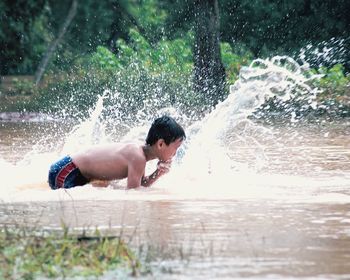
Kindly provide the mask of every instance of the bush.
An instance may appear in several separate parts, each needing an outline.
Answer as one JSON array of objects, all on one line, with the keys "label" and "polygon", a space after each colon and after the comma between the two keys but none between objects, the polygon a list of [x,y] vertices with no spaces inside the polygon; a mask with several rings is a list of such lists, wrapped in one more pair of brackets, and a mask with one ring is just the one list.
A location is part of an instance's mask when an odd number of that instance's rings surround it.
[{"label": "bush", "polygon": [[232,85],[237,80],[242,66],[245,66],[250,64],[253,59],[253,55],[250,51],[245,50],[240,54],[233,52],[231,45],[227,43],[221,43],[220,48],[221,46],[221,55],[222,61],[226,71],[226,79],[228,84]]},{"label": "bush", "polygon": [[[98,96],[105,95],[105,113],[112,116],[117,114],[125,119],[135,120],[135,115],[142,112],[146,115],[154,115],[159,109],[170,106],[177,108],[184,112],[197,116],[204,111],[203,97],[195,93],[192,88],[193,70],[193,57],[192,52],[193,34],[189,33],[185,36],[171,41],[162,38],[157,44],[151,45],[137,30],[131,29],[129,35],[130,40],[126,42],[121,39],[117,41],[118,54],[115,54],[103,46],[99,46],[94,53],[76,61],[69,72],[57,72],[52,75],[56,78],[49,79],[48,85],[42,89],[38,97],[30,105],[33,110],[39,110],[66,116],[86,117],[91,106],[96,103]],[[241,66],[250,62],[251,54],[246,51],[242,57],[234,54],[229,44],[223,43],[221,46],[222,58],[226,69],[229,85],[237,79]]]},{"label": "bush", "polygon": [[98,96],[105,95],[105,113],[115,115],[115,110],[126,119],[135,120],[134,116],[141,111],[154,113],[159,109],[167,106],[180,107],[185,110],[190,108],[199,103],[198,98],[191,89],[193,64],[192,59],[191,42],[192,38],[190,34],[185,38],[172,41],[163,40],[153,47],[135,30],[130,30],[130,43],[120,40],[117,45],[119,50],[118,55],[114,54],[104,47],[99,46],[95,53],[78,61],[71,68],[70,73],[54,73],[54,78],[47,77],[49,81],[46,87],[41,90],[40,94],[30,105],[33,110],[46,111],[60,115],[68,115],[76,117],[86,117],[92,105],[96,103]]},{"label": "bush", "polygon": [[34,84],[31,80],[20,78],[22,76],[16,76],[18,77],[12,79],[12,84],[13,85],[9,86],[7,93],[8,95],[17,96],[26,96],[34,94],[36,90],[36,88]]},{"label": "bush", "polygon": [[345,75],[345,70],[344,66],[340,64],[335,64],[332,68],[328,69],[324,67],[320,68],[317,72],[323,75],[323,76],[320,80],[316,82],[316,85],[320,87],[323,90],[319,97],[322,99],[333,98],[339,101],[341,101],[346,98],[350,96],[350,74]]},{"label": "bush", "polygon": [[[162,39],[156,44],[150,44],[136,29],[131,29],[128,42],[121,39],[117,41],[118,54],[114,54],[105,47],[99,46],[94,53],[79,59],[71,67],[69,71],[58,71],[46,76],[47,85],[39,90],[39,94],[35,96],[33,101],[27,106],[27,110],[40,111],[65,117],[85,118],[100,96],[105,95],[103,113],[110,118],[117,117],[124,121],[134,122],[138,119],[148,121],[147,117],[152,118],[164,107],[173,107],[192,118],[199,118],[210,109],[205,107],[205,100],[193,90],[193,56],[192,52],[193,34],[189,33],[182,38],[171,40]],[[323,68],[311,71],[313,74],[317,73],[325,75],[318,81],[313,81],[314,85],[322,89],[323,93],[319,95],[319,100],[323,102],[329,99],[335,100],[344,104],[348,102],[350,77],[344,74],[344,68],[339,64],[329,69]],[[246,49],[239,47],[234,51],[228,43],[221,43],[221,53],[222,61],[226,70],[227,84],[232,85],[237,80],[242,66],[250,64],[253,58],[253,54]]]}]

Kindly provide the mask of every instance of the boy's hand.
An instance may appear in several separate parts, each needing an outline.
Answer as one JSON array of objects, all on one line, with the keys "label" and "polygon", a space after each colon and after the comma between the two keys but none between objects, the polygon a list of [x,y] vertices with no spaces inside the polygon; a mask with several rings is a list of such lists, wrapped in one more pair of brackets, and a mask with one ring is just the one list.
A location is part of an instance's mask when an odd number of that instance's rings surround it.
[{"label": "boy's hand", "polygon": [[168,173],[170,169],[171,165],[171,160],[167,160],[169,161],[159,161],[157,164],[157,169],[152,174],[148,176],[144,176],[141,180],[141,185],[145,187],[148,187],[155,182],[158,178],[164,174]]},{"label": "boy's hand", "polygon": [[169,172],[171,167],[171,162],[173,161],[169,160],[166,160],[168,161],[159,161],[157,165],[158,174],[161,175],[165,174]]}]

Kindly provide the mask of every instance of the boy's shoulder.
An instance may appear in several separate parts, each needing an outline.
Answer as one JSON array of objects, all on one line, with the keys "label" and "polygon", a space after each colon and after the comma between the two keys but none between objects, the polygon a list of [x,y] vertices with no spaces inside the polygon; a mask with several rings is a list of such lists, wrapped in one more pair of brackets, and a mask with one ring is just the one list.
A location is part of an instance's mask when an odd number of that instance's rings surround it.
[{"label": "boy's shoulder", "polygon": [[129,142],[124,142],[118,143],[121,145],[125,147],[126,148],[136,150],[141,149],[142,151],[143,144],[142,142],[132,141],[127,141]]},{"label": "boy's shoulder", "polygon": [[142,143],[134,142],[125,142],[127,143],[123,143],[123,150],[129,155],[131,155],[137,159],[143,160],[145,157],[143,150],[143,145]]}]

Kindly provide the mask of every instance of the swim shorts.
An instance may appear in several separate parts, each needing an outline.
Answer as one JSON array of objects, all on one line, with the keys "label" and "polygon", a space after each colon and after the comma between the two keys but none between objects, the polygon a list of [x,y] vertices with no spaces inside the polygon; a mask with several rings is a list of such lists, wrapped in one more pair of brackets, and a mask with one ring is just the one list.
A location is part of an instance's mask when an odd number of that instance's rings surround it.
[{"label": "swim shorts", "polygon": [[77,186],[81,186],[86,184],[90,181],[82,175],[79,169],[73,162],[70,156],[67,156],[62,159],[51,165],[49,172],[48,179],[49,184],[52,189],[67,188],[71,188]]}]

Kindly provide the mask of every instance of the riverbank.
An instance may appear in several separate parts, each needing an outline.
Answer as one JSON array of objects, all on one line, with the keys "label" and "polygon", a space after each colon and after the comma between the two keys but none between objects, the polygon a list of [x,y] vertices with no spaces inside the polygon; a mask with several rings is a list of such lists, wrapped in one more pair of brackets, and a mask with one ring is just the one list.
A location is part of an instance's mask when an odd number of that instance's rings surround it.
[{"label": "riverbank", "polygon": [[121,238],[122,237],[101,235],[97,228],[92,236],[83,231],[79,234],[70,232],[69,228],[65,227],[62,221],[62,227],[60,231],[47,229],[49,227],[42,227],[34,228],[27,225],[0,226],[0,263],[1,267],[0,274],[0,279],[35,279],[43,277],[55,278],[60,277],[66,278],[67,277],[88,276],[97,278],[103,275],[105,271],[112,270],[118,270],[122,272],[126,275],[137,276],[142,266],[139,261]]}]

